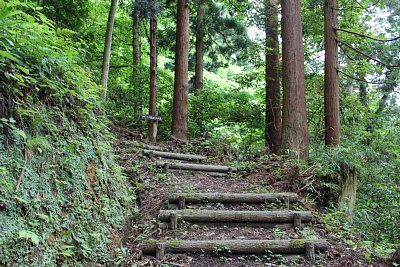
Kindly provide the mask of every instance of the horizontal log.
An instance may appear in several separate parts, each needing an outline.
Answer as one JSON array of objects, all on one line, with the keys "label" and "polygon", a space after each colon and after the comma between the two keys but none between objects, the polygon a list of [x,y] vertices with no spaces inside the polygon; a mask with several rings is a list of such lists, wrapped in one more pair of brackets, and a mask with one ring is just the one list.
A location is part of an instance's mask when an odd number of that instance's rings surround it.
[{"label": "horizontal log", "polygon": [[165,152],[153,150],[143,150],[142,153],[147,156],[151,156],[152,155],[156,157],[160,157],[164,158],[181,160],[194,161],[202,161],[207,159],[206,157],[198,155],[188,154],[175,153],[169,152]]},{"label": "horizontal log", "polygon": [[156,245],[160,243],[165,243],[165,252],[172,253],[185,253],[208,252],[215,252],[219,250],[236,254],[264,254],[268,251],[281,254],[306,254],[306,243],[313,243],[316,251],[327,251],[329,244],[326,240],[320,239],[294,239],[292,240],[206,240],[198,241],[176,240],[172,241],[158,240],[148,240],[143,242],[141,246],[143,254],[155,254],[156,250]]},{"label": "horizontal log", "polygon": [[[200,227],[204,226],[209,227],[218,227],[222,228],[227,227],[237,227],[239,228],[244,227],[257,228],[274,229],[276,228],[282,230],[290,230],[294,228],[294,224],[292,223],[263,223],[245,222],[239,223],[241,222],[197,222],[194,224]],[[162,222],[158,225],[160,229],[164,230],[171,229],[170,223],[166,222]],[[310,227],[312,223],[306,223],[302,225],[304,226],[302,227]]]},{"label": "horizontal log", "polygon": [[261,194],[253,193],[174,193],[168,196],[170,203],[177,203],[180,196],[184,198],[187,203],[191,202],[192,203],[208,202],[213,203],[245,203],[258,204],[278,202],[282,202],[284,203],[287,198],[292,203],[298,201],[298,195],[294,193],[265,193]]},{"label": "horizontal log", "polygon": [[311,222],[312,218],[312,213],[309,211],[238,211],[216,210],[193,210],[187,209],[185,210],[160,210],[158,218],[161,221],[165,222],[170,221],[170,217],[171,213],[176,213],[180,219],[189,222],[237,222],[242,223],[246,222],[263,223],[294,223],[294,214],[300,214],[302,223]]},{"label": "horizontal log", "polygon": [[177,163],[163,162],[157,161],[156,164],[157,167],[165,167],[167,164],[169,167],[169,169],[190,170],[195,171],[216,172],[221,172],[225,173],[232,172],[237,172],[237,168],[233,167],[226,166],[210,165],[193,164],[187,163]]},{"label": "horizontal log", "polygon": [[162,147],[154,146],[155,145],[150,145],[142,143],[139,143],[139,147],[141,147],[141,148],[149,150],[162,151],[163,149]]}]

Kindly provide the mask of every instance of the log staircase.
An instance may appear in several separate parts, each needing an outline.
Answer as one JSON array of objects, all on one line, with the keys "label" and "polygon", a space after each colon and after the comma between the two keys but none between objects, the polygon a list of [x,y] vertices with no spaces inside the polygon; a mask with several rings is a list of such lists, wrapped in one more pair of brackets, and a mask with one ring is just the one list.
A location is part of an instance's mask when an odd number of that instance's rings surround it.
[{"label": "log staircase", "polygon": [[[183,228],[187,231],[201,227],[216,227],[220,229],[249,227],[267,230],[279,229],[296,233],[307,227],[312,229],[313,216],[311,211],[293,209],[299,206],[299,196],[294,193],[220,193],[197,192],[193,193],[169,193],[167,209],[160,210],[158,217],[160,232],[178,231]],[[169,253],[191,253],[195,254],[202,253],[212,253],[223,250],[233,254],[265,254],[266,252],[280,254],[297,254],[304,255],[308,261],[315,262],[316,252],[323,252],[327,250],[329,245],[327,241],[314,236],[310,238],[270,239],[208,239],[207,236],[194,239],[175,239],[172,233],[172,239],[144,240],[141,246],[143,256],[154,256],[161,261]],[[227,176],[235,174],[238,170],[234,167],[204,164],[207,158],[202,156],[167,152],[160,151],[157,147],[148,147],[142,151],[142,154],[154,160],[156,166],[167,171],[180,171],[183,176],[182,171],[197,172],[203,172],[213,176]]]}]

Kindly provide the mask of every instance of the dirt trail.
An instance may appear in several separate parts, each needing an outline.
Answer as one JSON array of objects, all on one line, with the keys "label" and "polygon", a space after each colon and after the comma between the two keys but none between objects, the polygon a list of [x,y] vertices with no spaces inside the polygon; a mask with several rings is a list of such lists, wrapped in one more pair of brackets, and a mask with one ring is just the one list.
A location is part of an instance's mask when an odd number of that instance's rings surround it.
[{"label": "dirt trail", "polygon": [[[129,255],[125,266],[273,266],[390,266],[383,263],[366,261],[361,252],[348,247],[344,244],[332,233],[326,231],[318,221],[313,221],[313,228],[307,227],[300,231],[275,229],[253,228],[244,226],[238,227],[223,227],[186,224],[175,230],[163,231],[158,227],[157,218],[160,209],[168,209],[167,197],[168,193],[218,192],[223,193],[233,192],[238,193],[250,192],[255,193],[263,193],[272,189],[276,179],[272,174],[264,173],[259,173],[256,169],[251,172],[237,174],[225,177],[213,177],[204,173],[183,171],[166,172],[160,168],[156,168],[154,161],[143,155],[141,149],[134,146],[132,142],[121,140],[115,144],[116,151],[120,156],[121,163],[126,169],[128,175],[135,178],[141,217],[132,224],[128,241]],[[199,240],[212,239],[229,240],[292,239],[316,237],[327,239],[330,244],[328,251],[322,254],[318,254],[314,265],[310,264],[301,256],[284,256],[267,252],[263,255],[233,255],[223,249],[209,253],[183,254],[167,254],[163,260],[159,261],[152,257],[141,258],[140,243],[146,239],[171,240],[184,239]],[[275,210],[281,208],[280,204],[260,205],[232,204],[209,203],[205,208],[219,210]],[[305,205],[299,204],[291,208],[299,210],[306,210]],[[195,203],[187,208],[199,208]],[[173,150],[183,150],[178,148]]]}]

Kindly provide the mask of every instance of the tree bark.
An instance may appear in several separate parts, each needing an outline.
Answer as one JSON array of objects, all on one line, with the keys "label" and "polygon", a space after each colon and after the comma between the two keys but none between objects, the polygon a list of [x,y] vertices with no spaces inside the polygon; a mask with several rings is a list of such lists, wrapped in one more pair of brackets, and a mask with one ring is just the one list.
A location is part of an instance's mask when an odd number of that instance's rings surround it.
[{"label": "tree bark", "polygon": [[182,240],[162,241],[152,240],[144,241],[141,247],[143,254],[151,254],[156,252],[156,243],[165,243],[165,251],[171,253],[178,253],[215,252],[218,248],[230,250],[229,251],[234,254],[265,254],[265,251],[271,251],[272,253],[287,254],[306,254],[306,243],[313,242],[316,251],[326,251],[330,245],[326,240],[298,239],[293,240],[214,240],[192,241]]},{"label": "tree bark", "polygon": [[[158,73],[157,68],[157,19],[155,14],[153,14],[150,19],[150,87],[149,110],[149,114],[153,116],[157,116],[157,77]],[[157,131],[157,121],[153,120],[149,120],[148,125],[147,141],[151,143],[156,143]]]},{"label": "tree bark", "polygon": [[176,213],[180,219],[189,222],[233,222],[242,223],[246,222],[257,223],[290,223],[294,222],[295,214],[300,214],[301,222],[306,223],[311,222],[312,218],[312,213],[309,211],[243,211],[221,210],[193,210],[188,209],[184,210],[161,210],[157,219],[164,222],[169,222],[171,213]]},{"label": "tree bark", "polygon": [[266,33],[266,51],[265,55],[266,69],[266,134],[266,143],[272,152],[277,154],[279,151],[281,139],[281,114],[280,91],[280,76],[279,65],[280,57],[279,50],[278,27],[278,8],[277,10],[278,0],[265,0],[266,7],[266,19],[265,23],[266,25],[265,29]]},{"label": "tree bark", "polygon": [[199,0],[198,3],[197,17],[196,28],[196,54],[195,77],[195,95],[199,95],[203,87],[203,82],[204,60],[204,12],[205,14],[204,7],[204,0]]},{"label": "tree bark", "polygon": [[140,11],[133,10],[132,14],[133,26],[132,30],[133,32],[133,82],[134,102],[135,116],[138,121],[142,113],[142,87],[140,82],[141,74],[141,26]]},{"label": "tree bark", "polygon": [[176,41],[175,64],[175,72],[174,93],[173,100],[172,123],[172,129],[171,133],[173,137],[184,141],[188,140],[188,54],[189,32],[189,0],[178,0],[177,7],[177,22]]},{"label": "tree bark", "polygon": [[304,51],[302,35],[302,28],[300,12],[300,0],[281,0],[282,10],[282,45],[283,49],[282,53],[283,69],[283,103],[282,126],[282,136],[281,153],[288,154],[291,158],[305,159],[309,159],[309,147],[306,110],[304,66]]},{"label": "tree bark", "polygon": [[339,206],[346,210],[348,220],[351,225],[352,223],[352,219],[356,201],[358,182],[357,175],[356,171],[351,169],[347,166],[341,166],[342,171],[340,176],[341,190],[339,200]]},{"label": "tree bark", "polygon": [[337,7],[337,0],[325,0],[324,7],[324,25],[325,47],[325,73],[324,86],[325,134],[325,144],[328,146],[338,146],[340,143],[340,120],[339,97],[338,50],[337,42],[338,38],[336,29],[338,28]]},{"label": "tree bark", "polygon": [[278,202],[283,202],[287,199],[292,203],[298,201],[298,195],[294,193],[266,193],[262,194],[250,193],[174,193],[169,196],[168,199],[170,203],[177,203],[180,197],[184,198],[186,202],[191,203],[209,202],[210,203],[243,203],[260,204]]},{"label": "tree bark", "polygon": [[215,172],[226,172],[224,173],[233,172],[237,172],[237,168],[233,167],[214,165],[202,165],[198,164],[182,163],[161,162],[160,162],[156,162],[156,166],[159,167],[164,167],[169,166],[167,167],[171,169],[188,170],[196,171]]},{"label": "tree bark", "polygon": [[108,20],[105,39],[105,43],[103,55],[102,72],[102,77],[101,81],[103,92],[102,91],[103,97],[105,100],[107,95],[108,77],[109,73],[110,57],[111,53],[112,35],[115,17],[118,0],[112,0],[109,12]]}]

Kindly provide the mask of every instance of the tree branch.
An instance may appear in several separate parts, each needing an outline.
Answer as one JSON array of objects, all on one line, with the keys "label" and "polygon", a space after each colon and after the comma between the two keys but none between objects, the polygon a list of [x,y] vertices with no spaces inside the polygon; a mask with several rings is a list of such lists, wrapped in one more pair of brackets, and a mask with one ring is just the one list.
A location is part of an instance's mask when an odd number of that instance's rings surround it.
[{"label": "tree branch", "polygon": [[334,30],[339,31],[340,31],[356,35],[362,37],[363,37],[377,41],[382,42],[390,42],[395,41],[400,39],[400,36],[390,39],[381,39],[374,37],[370,36],[357,32],[352,31],[350,30],[339,28],[334,28]]},{"label": "tree branch", "polygon": [[380,85],[385,84],[381,82],[380,83],[366,80],[365,79],[357,78],[346,73],[340,70],[337,70],[338,72],[351,79],[362,82],[365,82],[369,84],[373,84]]},{"label": "tree branch", "polygon": [[390,65],[383,62],[378,59],[374,58],[371,56],[357,49],[346,43],[342,41],[339,41],[339,43],[349,48],[359,54],[362,55],[367,58],[387,68],[391,69],[400,68],[400,65]]}]

